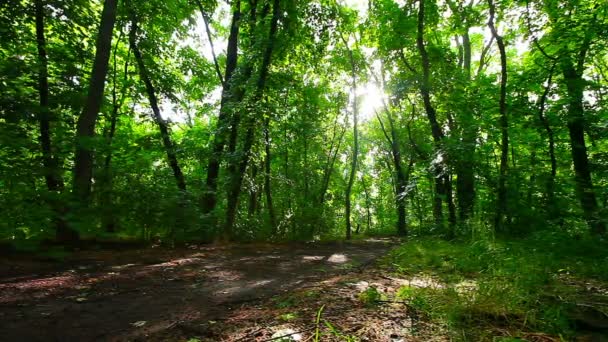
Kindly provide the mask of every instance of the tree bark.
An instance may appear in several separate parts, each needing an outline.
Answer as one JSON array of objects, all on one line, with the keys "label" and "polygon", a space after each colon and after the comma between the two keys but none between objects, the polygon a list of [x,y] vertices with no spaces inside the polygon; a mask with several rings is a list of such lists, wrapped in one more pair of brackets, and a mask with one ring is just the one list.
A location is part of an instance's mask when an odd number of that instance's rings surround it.
[{"label": "tree bark", "polygon": [[593,185],[585,140],[584,125],[584,108],[583,104],[585,81],[582,77],[582,72],[577,70],[569,58],[565,57],[561,61],[562,70],[568,93],[568,126],[571,150],[575,173],[576,187],[578,195],[584,215],[592,233],[597,235],[606,233],[606,226],[598,212],[598,206]]},{"label": "tree bark", "polygon": [[488,0],[490,15],[488,25],[497,44],[500,53],[501,67],[500,95],[499,106],[500,119],[501,139],[501,151],[500,166],[498,182],[497,205],[495,219],[495,229],[498,231],[504,230],[505,219],[508,215],[507,208],[507,185],[508,157],[509,147],[508,124],[508,118],[506,102],[506,90],[508,74],[507,73],[507,59],[503,37],[499,35],[494,24],[495,12],[495,6],[493,0]]},{"label": "tree bark", "polygon": [[236,0],[234,6],[232,20],[227,48],[226,64],[222,94],[217,126],[212,145],[212,152],[209,158],[206,177],[205,188],[201,197],[201,208],[203,213],[207,214],[211,212],[215,209],[217,202],[217,182],[219,175],[222,156],[227,140],[231,117],[230,103],[234,103],[233,94],[233,76],[237,66],[238,60],[238,44],[239,28],[241,15],[240,0]]},{"label": "tree bark", "polygon": [[430,99],[430,62],[424,41],[425,19],[425,0],[419,0],[418,22],[417,29],[417,46],[421,59],[423,75],[420,85],[420,90],[428,120],[431,127],[431,131],[435,145],[435,149],[438,158],[441,156],[443,160],[436,163],[433,170],[434,174],[435,191],[433,202],[433,214],[435,221],[436,228],[443,231],[443,224],[442,201],[445,200],[448,205],[449,213],[450,229],[448,232],[448,237],[454,236],[455,220],[455,212],[452,200],[451,188],[451,180],[448,174],[448,170],[445,166],[447,157],[442,150],[443,141],[445,137],[437,119],[436,111]]},{"label": "tree bark", "polygon": [[53,155],[51,137],[51,115],[49,107],[48,56],[47,58],[44,18],[44,4],[43,0],[35,0],[35,7],[36,33],[37,40],[38,60],[38,70],[39,116],[40,139],[42,154],[42,158],[44,170],[43,172],[47,188],[52,194],[48,202],[54,214],[52,221],[55,227],[56,234],[58,238],[72,235],[64,217],[65,211],[65,205],[53,197],[64,190],[64,183],[59,169],[57,157]]},{"label": "tree bark", "polygon": [[[116,20],[117,0],[105,0],[104,2],[96,45],[96,52],[89,84],[88,95],[82,113],[78,119],[76,133],[76,145],[73,184],[73,193],[78,206],[85,208],[89,206],[93,171],[93,150],[91,146],[91,141],[95,134],[95,127],[103,99],[105,84],[105,79],[107,74],[110,54],[113,28]],[[78,233],[72,229],[58,236],[59,240],[79,240]]]}]

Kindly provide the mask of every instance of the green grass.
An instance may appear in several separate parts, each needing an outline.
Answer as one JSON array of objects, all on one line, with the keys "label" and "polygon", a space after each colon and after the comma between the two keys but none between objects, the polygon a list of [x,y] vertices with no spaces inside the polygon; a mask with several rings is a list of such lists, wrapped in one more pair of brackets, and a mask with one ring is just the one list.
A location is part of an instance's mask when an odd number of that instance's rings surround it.
[{"label": "green grass", "polygon": [[533,236],[523,240],[460,242],[450,242],[433,238],[419,238],[411,239],[395,250],[385,261],[395,267],[399,274],[427,280],[428,285],[402,287],[397,293],[400,298],[409,303],[409,307],[447,330],[458,340],[493,340],[504,336],[505,331],[522,336],[532,332],[541,332],[569,340],[576,332],[576,327],[569,318],[580,294],[577,287],[564,284],[564,279],[576,282],[608,280],[608,249],[606,244],[592,239],[571,239],[567,236],[544,233],[543,238]]}]

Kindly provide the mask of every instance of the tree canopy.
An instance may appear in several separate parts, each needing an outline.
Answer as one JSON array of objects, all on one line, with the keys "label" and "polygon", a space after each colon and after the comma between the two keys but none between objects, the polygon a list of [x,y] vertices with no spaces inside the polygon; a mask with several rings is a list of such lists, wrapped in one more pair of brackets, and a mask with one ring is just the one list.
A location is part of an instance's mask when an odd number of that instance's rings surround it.
[{"label": "tree canopy", "polygon": [[608,78],[608,3],[595,0],[491,1],[419,0],[231,0],[118,1],[36,0],[4,2],[0,7],[0,207],[0,239],[11,242],[48,239],[70,244],[83,239],[117,237],[181,242],[222,240],[306,240],[363,233],[438,234],[450,239],[477,234],[520,236],[547,229],[598,237],[605,235],[608,200]]}]

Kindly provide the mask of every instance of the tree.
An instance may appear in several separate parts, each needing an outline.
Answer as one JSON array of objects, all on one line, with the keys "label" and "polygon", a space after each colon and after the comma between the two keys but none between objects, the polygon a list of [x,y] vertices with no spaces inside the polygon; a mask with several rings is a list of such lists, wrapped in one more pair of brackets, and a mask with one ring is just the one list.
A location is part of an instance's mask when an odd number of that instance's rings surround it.
[{"label": "tree", "polygon": [[[91,138],[95,135],[95,126],[102,103],[105,85],[105,80],[108,69],[113,29],[116,18],[117,0],[105,0],[101,17],[97,39],[96,52],[90,79],[88,95],[82,113],[78,119],[76,135],[76,146],[73,183],[73,191],[76,201],[81,202],[76,207],[86,207],[90,200],[91,184],[93,173],[93,154]],[[58,232],[57,240],[64,241],[78,239],[78,233],[72,229]]]},{"label": "tree", "polygon": [[435,144],[436,158],[437,162],[433,165],[434,169],[435,185],[435,193],[433,209],[435,219],[435,223],[438,228],[443,227],[442,201],[445,200],[449,209],[449,214],[450,230],[448,234],[450,237],[454,235],[455,215],[455,208],[452,199],[452,188],[450,175],[444,165],[445,160],[448,156],[443,154],[442,145],[446,136],[438,123],[436,111],[431,102],[430,93],[430,62],[428,54],[426,50],[424,39],[425,25],[425,0],[419,0],[418,17],[417,34],[416,43],[421,60],[422,70],[422,78],[420,82],[420,91],[429,123],[431,127],[432,136]]},{"label": "tree", "polygon": [[507,172],[508,164],[509,142],[508,130],[509,126],[508,120],[506,99],[507,91],[507,57],[503,38],[498,33],[494,23],[496,9],[493,0],[488,0],[490,15],[488,25],[497,44],[500,54],[501,67],[499,108],[500,118],[501,142],[501,149],[500,168],[498,180],[497,195],[497,207],[495,219],[495,228],[502,231],[504,224],[504,216],[507,212]]}]

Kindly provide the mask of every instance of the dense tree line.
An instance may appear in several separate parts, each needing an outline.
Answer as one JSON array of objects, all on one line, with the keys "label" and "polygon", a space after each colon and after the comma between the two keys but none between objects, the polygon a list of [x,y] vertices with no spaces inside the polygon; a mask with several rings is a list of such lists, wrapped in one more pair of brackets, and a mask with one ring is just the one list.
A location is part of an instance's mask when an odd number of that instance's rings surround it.
[{"label": "dense tree line", "polygon": [[[67,244],[86,238],[111,236],[178,240],[247,239],[309,239],[330,234],[349,237],[355,233],[389,231],[400,234],[434,232],[450,238],[473,234],[525,234],[538,229],[556,229],[582,234],[605,235],[608,200],[608,69],[608,3],[599,0],[543,1],[507,0],[381,0],[359,1],[317,0],[175,0],[171,1],[105,0],[31,0],[0,3],[0,238],[5,240],[54,239]],[[361,95],[370,86],[380,89],[377,100]]]}]

